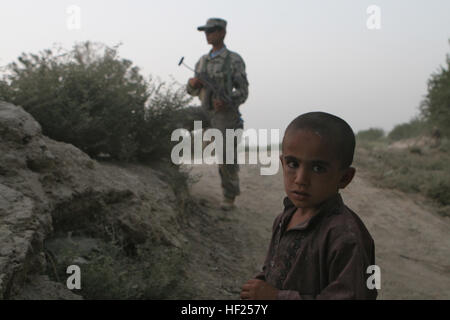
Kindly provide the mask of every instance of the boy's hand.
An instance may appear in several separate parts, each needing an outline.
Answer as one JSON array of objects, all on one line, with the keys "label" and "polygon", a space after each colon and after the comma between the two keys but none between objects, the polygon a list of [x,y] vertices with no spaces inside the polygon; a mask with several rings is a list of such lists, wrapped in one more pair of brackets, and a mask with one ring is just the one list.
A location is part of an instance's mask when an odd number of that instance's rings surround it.
[{"label": "boy's hand", "polygon": [[278,289],[270,285],[266,282],[262,280],[255,279],[251,279],[244,284],[240,295],[241,299],[264,300],[273,300],[277,298]]}]

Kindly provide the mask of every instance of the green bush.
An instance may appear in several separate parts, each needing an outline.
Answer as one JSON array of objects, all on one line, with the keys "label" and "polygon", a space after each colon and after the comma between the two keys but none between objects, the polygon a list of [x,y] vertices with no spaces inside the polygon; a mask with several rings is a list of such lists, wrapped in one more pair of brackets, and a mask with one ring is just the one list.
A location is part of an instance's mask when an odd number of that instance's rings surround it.
[{"label": "green bush", "polygon": [[389,132],[388,137],[390,140],[394,141],[411,138],[419,136],[426,133],[428,128],[427,122],[421,119],[415,118],[409,122],[397,125]]},{"label": "green bush", "polygon": [[356,136],[357,139],[371,141],[379,140],[383,138],[385,134],[383,129],[379,128],[369,128],[371,129],[363,130],[359,131]]},{"label": "green bush", "polygon": [[153,82],[149,84],[149,98],[148,107],[145,108],[144,115],[144,119],[136,130],[137,150],[136,154],[138,159],[143,160],[149,160],[154,159],[156,154],[160,158],[170,158],[170,154],[173,146],[178,142],[171,142],[171,133],[177,128],[184,127],[185,120],[188,116],[189,109],[184,107],[190,102],[191,98],[186,96],[184,88],[173,83],[168,86],[164,83]]},{"label": "green bush", "polygon": [[447,67],[441,67],[437,72],[433,73],[428,81],[428,92],[420,107],[423,116],[434,126],[440,129],[445,135],[450,136],[450,125],[449,127],[450,119],[450,55],[447,55],[446,59]]},{"label": "green bush", "polygon": [[182,112],[181,108],[188,102],[183,90],[167,89],[164,83],[144,79],[139,70],[131,61],[119,58],[117,46],[112,48],[97,43],[85,42],[75,45],[72,50],[63,53],[46,50],[38,54],[22,54],[18,59],[18,63],[14,62],[8,65],[7,71],[0,82],[0,99],[22,106],[28,112],[41,124],[44,134],[53,139],[73,144],[93,157],[105,154],[114,159],[126,160],[163,157],[171,143],[169,134],[177,125],[177,116]]},{"label": "green bush", "polygon": [[427,191],[427,196],[435,200],[442,205],[450,205],[450,182],[442,180],[437,180],[431,185]]}]

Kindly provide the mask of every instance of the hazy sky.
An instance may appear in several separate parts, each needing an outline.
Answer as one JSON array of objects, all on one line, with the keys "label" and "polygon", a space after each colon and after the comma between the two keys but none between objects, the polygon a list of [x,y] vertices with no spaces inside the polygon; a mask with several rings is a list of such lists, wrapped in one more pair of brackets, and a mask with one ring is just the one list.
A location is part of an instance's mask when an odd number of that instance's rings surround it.
[{"label": "hazy sky", "polygon": [[[228,21],[226,44],[230,50],[238,52],[246,61],[250,94],[246,103],[241,106],[246,128],[279,128],[283,130],[294,117],[305,112],[319,110],[333,113],[347,120],[355,131],[372,127],[381,127],[388,131],[396,124],[407,121],[418,113],[418,107],[426,91],[427,78],[445,62],[445,55],[450,52],[450,0],[413,1],[409,0],[298,1],[280,0],[175,1],[130,0],[126,1],[60,1],[0,1],[0,29],[1,37],[0,66],[11,62],[23,52],[37,52],[58,43],[69,49],[77,41],[97,41],[112,45],[123,42],[119,52],[121,57],[129,59],[141,68],[143,74],[157,76],[168,81],[171,76],[183,84],[193,73],[176,65],[180,57],[185,55],[185,61],[193,67],[200,56],[210,50],[203,33],[196,30],[197,26],[204,24],[209,17],[222,17]],[[71,30],[66,26],[70,16],[66,10],[71,4],[80,7],[81,29]],[[380,7],[380,29],[369,30],[367,20],[374,16],[366,11],[371,4]]]}]

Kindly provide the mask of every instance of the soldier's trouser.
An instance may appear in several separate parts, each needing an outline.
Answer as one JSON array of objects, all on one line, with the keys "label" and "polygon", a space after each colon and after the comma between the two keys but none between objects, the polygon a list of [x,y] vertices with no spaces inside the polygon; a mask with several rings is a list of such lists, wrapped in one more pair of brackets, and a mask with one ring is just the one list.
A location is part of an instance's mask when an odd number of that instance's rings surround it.
[{"label": "soldier's trouser", "polygon": [[[221,185],[223,190],[223,194],[225,198],[233,199],[240,194],[239,177],[238,173],[239,171],[239,165],[237,161],[237,146],[241,140],[241,135],[231,135],[229,139],[232,139],[232,147],[227,151],[227,140],[226,129],[242,129],[242,124],[239,123],[239,116],[235,110],[227,109],[226,111],[214,113],[211,118],[211,124],[213,128],[217,128],[222,132],[223,140],[223,164],[219,164],[219,172],[221,179]],[[228,152],[233,152],[233,161],[230,165],[226,163],[226,156]]]},{"label": "soldier's trouser", "polygon": [[195,130],[194,129],[194,121],[202,121],[202,125],[203,129],[211,127],[211,115],[201,107],[191,106],[184,110],[181,126],[189,131]]},{"label": "soldier's trouser", "polygon": [[[237,162],[237,144],[239,143],[239,139],[235,136],[233,139],[234,162],[231,164],[226,164],[226,150],[224,153],[224,163],[219,165],[219,172],[221,179],[221,185],[223,190],[223,194],[225,198],[233,199],[240,194],[239,177],[238,173],[239,171],[239,165]],[[224,139],[224,150],[226,147],[226,139]]]},{"label": "soldier's trouser", "polygon": [[[201,115],[200,119],[195,120],[204,120],[204,115],[207,115],[208,120],[201,123],[205,130],[209,123],[211,128],[215,128],[221,131],[223,138],[223,164],[219,164],[218,172],[221,178],[221,184],[224,197],[231,199],[233,199],[240,194],[239,177],[238,173],[239,171],[239,165],[237,162],[237,146],[240,142],[241,136],[233,136],[233,147],[232,147],[234,155],[232,164],[227,164],[226,159],[227,149],[226,151],[227,144],[226,129],[242,129],[242,124],[239,123],[239,116],[236,111],[229,109],[221,112],[207,111],[202,111],[202,107],[197,107],[200,109],[191,108],[191,115],[197,116]],[[193,120],[189,116],[189,120]]]}]

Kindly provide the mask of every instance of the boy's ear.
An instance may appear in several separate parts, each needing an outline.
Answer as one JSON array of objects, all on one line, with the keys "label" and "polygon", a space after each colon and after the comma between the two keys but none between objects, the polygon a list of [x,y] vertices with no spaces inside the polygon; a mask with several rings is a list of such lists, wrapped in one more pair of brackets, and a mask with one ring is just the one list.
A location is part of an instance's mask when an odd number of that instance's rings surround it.
[{"label": "boy's ear", "polygon": [[348,167],[350,168],[345,169],[342,176],[341,175],[341,179],[339,183],[339,189],[344,189],[353,179],[355,175],[356,171],[357,170],[353,167]]}]

